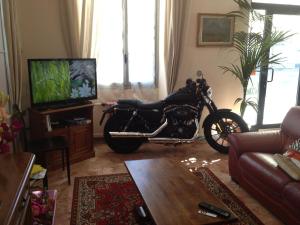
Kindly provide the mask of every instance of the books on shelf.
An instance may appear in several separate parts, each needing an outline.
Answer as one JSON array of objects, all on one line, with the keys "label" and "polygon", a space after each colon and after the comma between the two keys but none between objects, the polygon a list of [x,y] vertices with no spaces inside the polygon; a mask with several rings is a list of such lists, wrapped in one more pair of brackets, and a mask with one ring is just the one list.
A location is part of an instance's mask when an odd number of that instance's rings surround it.
[{"label": "books on shelf", "polygon": [[50,132],[52,131],[52,128],[51,124],[50,115],[46,115],[46,121],[47,131]]},{"label": "books on shelf", "polygon": [[48,132],[50,132],[54,130],[52,129],[62,128],[69,127],[67,126],[74,125],[82,125],[91,124],[92,120],[84,117],[79,117],[67,119],[52,120],[50,117],[50,115],[47,115],[46,118],[46,128]]}]

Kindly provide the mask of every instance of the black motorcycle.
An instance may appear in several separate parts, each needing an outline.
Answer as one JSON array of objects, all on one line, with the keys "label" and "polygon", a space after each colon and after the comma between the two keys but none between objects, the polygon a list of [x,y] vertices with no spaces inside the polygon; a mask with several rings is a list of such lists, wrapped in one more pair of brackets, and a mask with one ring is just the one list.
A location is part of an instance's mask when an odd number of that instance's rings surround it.
[{"label": "black motorcycle", "polygon": [[228,153],[229,144],[226,137],[231,133],[244,132],[249,131],[248,126],[240,116],[234,113],[229,109],[218,109],[212,100],[212,90],[204,79],[201,70],[196,73],[199,77],[196,82],[190,79],[186,80],[186,86],[180,89],[163,100],[155,103],[145,104],[138,100],[120,100],[114,105],[103,111],[103,115],[100,122],[100,126],[108,113],[110,116],[106,122],[104,129],[104,138],[109,147],[114,151],[118,153],[129,153],[135,151],[144,143],[178,144],[189,143],[195,142],[199,137],[199,133],[200,127],[199,123],[204,106],[206,106],[209,112],[203,123],[204,133],[206,140],[210,146],[222,153]]}]

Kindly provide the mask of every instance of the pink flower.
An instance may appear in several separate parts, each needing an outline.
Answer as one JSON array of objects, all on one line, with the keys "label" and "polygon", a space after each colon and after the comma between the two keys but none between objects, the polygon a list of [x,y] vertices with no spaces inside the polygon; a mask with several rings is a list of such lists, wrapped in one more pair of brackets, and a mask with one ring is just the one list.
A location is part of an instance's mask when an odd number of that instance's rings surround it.
[{"label": "pink flower", "polygon": [[0,153],[4,153],[9,152],[9,148],[10,148],[8,144],[6,143],[1,143],[0,146]]},{"label": "pink flower", "polygon": [[33,216],[39,216],[41,213],[41,205],[38,204],[34,202],[32,202],[32,212]]},{"label": "pink flower", "polygon": [[4,131],[8,131],[9,129],[8,125],[5,123],[1,123],[0,127],[2,127]]},{"label": "pink flower", "polygon": [[2,138],[8,142],[12,141],[13,140],[13,136],[11,132],[7,131],[4,131],[2,135]]},{"label": "pink flower", "polygon": [[12,141],[13,141],[14,138],[19,131],[23,128],[23,123],[19,120],[14,118],[10,126],[7,125],[7,123],[3,122],[0,124],[0,153],[1,153],[9,152],[10,146],[7,144]]},{"label": "pink flower", "polygon": [[13,132],[18,132],[23,128],[23,124],[20,120],[16,119],[14,119],[11,124],[11,128]]}]

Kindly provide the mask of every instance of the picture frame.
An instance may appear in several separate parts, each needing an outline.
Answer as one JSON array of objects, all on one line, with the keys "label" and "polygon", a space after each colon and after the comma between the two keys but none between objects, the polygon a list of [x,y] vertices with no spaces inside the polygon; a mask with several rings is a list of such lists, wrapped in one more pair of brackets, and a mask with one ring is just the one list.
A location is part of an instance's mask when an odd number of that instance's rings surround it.
[{"label": "picture frame", "polygon": [[197,45],[198,47],[205,46],[229,46],[233,45],[233,36],[234,32],[235,20],[234,16],[231,16],[223,14],[206,14],[198,13],[198,20],[197,24],[198,28],[197,37]]}]

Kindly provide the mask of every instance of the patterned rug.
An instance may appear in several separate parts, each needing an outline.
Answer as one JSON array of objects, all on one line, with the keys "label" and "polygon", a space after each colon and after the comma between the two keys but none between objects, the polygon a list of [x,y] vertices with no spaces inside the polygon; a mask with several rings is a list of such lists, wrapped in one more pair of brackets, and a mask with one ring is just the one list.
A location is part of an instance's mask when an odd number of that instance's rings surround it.
[{"label": "patterned rug", "polygon": [[[75,177],[71,217],[70,225],[135,225],[139,224],[135,211],[136,206],[142,205],[143,201],[134,183],[128,174],[117,174],[113,175]],[[207,168],[202,168],[195,173],[210,191],[238,216],[240,222],[231,223],[231,224],[238,225],[242,224],[247,225],[264,225],[237,197]]]}]

